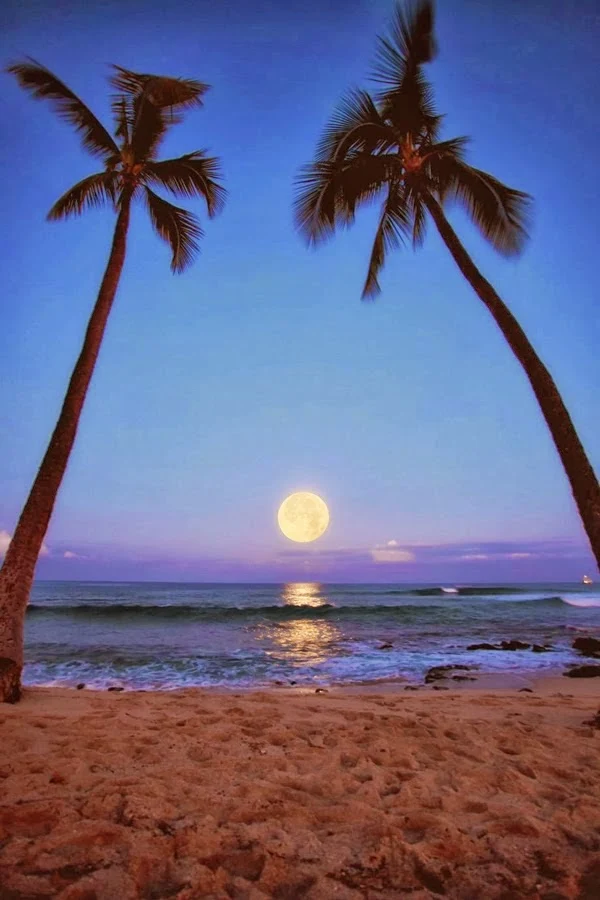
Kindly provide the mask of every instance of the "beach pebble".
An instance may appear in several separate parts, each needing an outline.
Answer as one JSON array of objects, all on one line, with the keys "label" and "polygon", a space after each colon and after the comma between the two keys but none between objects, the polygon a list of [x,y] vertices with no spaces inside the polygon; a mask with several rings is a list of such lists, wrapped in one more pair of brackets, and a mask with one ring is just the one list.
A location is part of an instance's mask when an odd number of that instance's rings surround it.
[{"label": "beach pebble", "polygon": [[81,690],[85,688],[85,683],[78,683],[76,687],[77,690]]}]

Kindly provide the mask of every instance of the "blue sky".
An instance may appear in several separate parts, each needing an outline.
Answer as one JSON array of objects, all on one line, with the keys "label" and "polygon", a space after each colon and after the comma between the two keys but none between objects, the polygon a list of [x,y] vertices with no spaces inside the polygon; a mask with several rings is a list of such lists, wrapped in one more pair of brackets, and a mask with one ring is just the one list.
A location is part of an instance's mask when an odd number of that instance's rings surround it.
[{"label": "blue sky", "polygon": [[[221,157],[229,196],[225,212],[207,225],[201,257],[183,277],[170,275],[168,250],[154,235],[141,208],[133,215],[126,268],[37,574],[41,577],[192,580],[526,580],[576,578],[594,567],[565,477],[526,379],[488,314],[457,270],[433,228],[419,253],[404,250],[389,260],[376,304],[359,302],[377,211],[366,210],[352,229],[316,251],[308,251],[292,229],[293,175],[310,158],[322,127],[343,91],[368,77],[376,37],[385,27],[394,6],[386,0],[336,0],[313,4],[259,0],[157,4],[143,2],[9,1],[2,15],[1,59],[6,63],[31,54],[65,80],[105,121],[109,118],[107,75],[111,61],[141,71],[196,77],[213,85],[203,110],[191,114],[166,141],[164,156],[204,148]],[[598,413],[600,319],[597,303],[599,85],[596,73],[600,17],[592,0],[573,6],[566,2],[481,4],[475,0],[440,1],[436,20],[440,55],[430,70],[439,109],[447,114],[445,135],[472,135],[471,161],[536,198],[531,243],[517,262],[496,258],[459,211],[450,216],[478,264],[511,307],[554,376],[596,470],[600,468]],[[63,190],[96,168],[67,126],[4,75],[2,102],[7,127],[0,149],[4,199],[0,352],[2,447],[0,529],[10,535],[55,421],[107,257],[113,223],[111,211],[95,211],[67,223],[46,223],[45,213]],[[300,489],[316,490],[331,507],[331,527],[308,549],[291,544],[276,529],[276,509],[286,495]]]}]

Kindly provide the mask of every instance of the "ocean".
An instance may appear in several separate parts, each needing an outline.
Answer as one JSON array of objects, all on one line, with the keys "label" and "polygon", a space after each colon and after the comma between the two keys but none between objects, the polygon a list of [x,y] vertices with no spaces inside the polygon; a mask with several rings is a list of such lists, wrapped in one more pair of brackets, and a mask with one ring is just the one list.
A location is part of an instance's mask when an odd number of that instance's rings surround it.
[{"label": "ocean", "polygon": [[[578,634],[600,637],[600,593],[596,587],[573,584],[458,585],[354,584],[202,584],[70,582],[35,582],[27,615],[24,684],[73,686],[81,682],[94,689],[112,686],[143,689],[201,686],[239,688],[264,687],[275,683],[322,686],[401,678],[420,683],[429,667],[444,664],[476,665],[486,672],[529,672],[558,671],[581,658],[571,647]],[[466,650],[469,644],[513,640],[552,647],[551,652]]]}]

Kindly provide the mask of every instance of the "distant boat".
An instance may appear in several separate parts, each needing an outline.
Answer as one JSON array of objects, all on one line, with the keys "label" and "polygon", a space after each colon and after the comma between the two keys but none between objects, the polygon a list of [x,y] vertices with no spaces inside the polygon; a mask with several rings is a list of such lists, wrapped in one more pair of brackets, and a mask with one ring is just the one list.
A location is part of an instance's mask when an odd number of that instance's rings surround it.
[{"label": "distant boat", "polygon": [[589,575],[584,575],[582,579],[582,584],[587,585],[592,585],[593,583],[592,579]]}]

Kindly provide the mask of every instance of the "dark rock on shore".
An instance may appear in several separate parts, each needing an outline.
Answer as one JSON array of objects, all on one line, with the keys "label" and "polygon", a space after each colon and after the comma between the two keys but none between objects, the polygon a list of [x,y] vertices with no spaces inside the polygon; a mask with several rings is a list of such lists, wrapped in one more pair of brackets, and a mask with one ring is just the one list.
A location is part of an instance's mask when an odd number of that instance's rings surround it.
[{"label": "dark rock on shore", "polygon": [[378,649],[381,650],[389,650],[393,649],[393,644],[390,642],[383,642],[383,643],[379,645]]},{"label": "dark rock on shore", "polygon": [[494,645],[485,642],[483,643],[474,644],[467,646],[467,650],[471,651],[478,650],[498,650],[502,649],[498,646]]},{"label": "dark rock on shore", "polygon": [[78,683],[76,687],[77,690],[81,690],[85,688],[85,683]]},{"label": "dark rock on shore", "polygon": [[532,651],[537,653],[548,652],[552,652],[553,646],[544,644],[545,645],[532,644]]},{"label": "dark rock on shore", "polygon": [[582,655],[589,656],[593,658],[600,658],[600,640],[592,637],[577,637],[572,644],[573,649],[578,650]]},{"label": "dark rock on shore", "polygon": [[467,665],[454,664],[435,666],[429,669],[425,675],[424,680],[426,684],[445,679],[449,677],[449,672],[453,670],[458,670],[469,671],[476,667]]},{"label": "dark rock on shore", "polygon": [[582,666],[577,666],[572,668],[567,671],[563,672],[563,676],[570,677],[600,677],[600,665],[584,665]]},{"label": "dark rock on shore", "polygon": [[119,686],[112,686],[108,688],[109,693],[110,692],[120,692],[124,691],[124,688]]},{"label": "dark rock on shore", "polygon": [[487,642],[480,643],[467,646],[467,650],[471,651],[476,650],[512,651],[531,649],[531,644],[515,640],[502,640],[498,646]]}]

